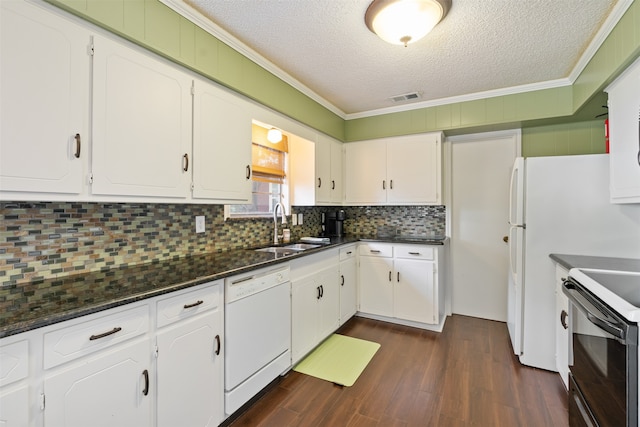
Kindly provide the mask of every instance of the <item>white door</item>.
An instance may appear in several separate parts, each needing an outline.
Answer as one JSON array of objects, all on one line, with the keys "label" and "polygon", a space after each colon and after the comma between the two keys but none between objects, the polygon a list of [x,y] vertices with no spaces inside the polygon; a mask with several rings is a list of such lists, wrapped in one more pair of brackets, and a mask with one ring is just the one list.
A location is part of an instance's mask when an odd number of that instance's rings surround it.
[{"label": "white door", "polygon": [[92,164],[94,180],[92,186],[93,194],[152,196],[188,198],[191,180],[191,135],[192,121],[191,76],[173,66],[150,55],[111,40],[95,37],[94,42],[95,49],[93,71],[93,146]]},{"label": "white door", "polygon": [[394,316],[397,318],[430,324],[436,323],[434,289],[434,263],[426,261],[414,260],[397,259],[394,261],[395,271]]},{"label": "white door", "polygon": [[154,396],[155,384],[150,383],[153,379],[149,368],[149,339],[144,339],[101,352],[72,365],[57,369],[54,374],[45,376],[44,387],[46,399],[46,407],[44,413],[44,427],[64,426],[69,427],[109,427],[113,426],[132,427],[141,427],[151,424],[151,400]]},{"label": "white door", "polygon": [[294,364],[299,360],[317,344],[316,335],[318,319],[318,301],[320,298],[320,291],[319,286],[314,276],[311,276],[291,282],[292,292],[292,306],[291,313],[292,317],[291,328],[291,343],[292,361]]},{"label": "white door", "polygon": [[157,337],[158,351],[157,374],[158,379],[157,390],[157,427],[187,426],[217,426],[224,418],[223,399],[223,357],[221,324],[216,324],[219,312],[211,312],[191,320],[183,321],[169,327],[163,328]]},{"label": "white door", "polygon": [[343,197],[343,151],[342,143],[335,141],[331,141],[331,202],[341,204]]},{"label": "white door", "polygon": [[453,313],[501,321],[507,321],[508,246],[502,239],[508,234],[509,186],[511,169],[519,150],[520,130],[509,131],[470,135],[450,138],[451,146],[450,188],[451,194],[451,267],[452,309]]},{"label": "white door", "polygon": [[387,163],[386,154],[386,142],[382,140],[376,141],[367,141],[348,143],[345,147],[345,180],[345,201],[349,204],[382,204],[386,203],[386,167]]},{"label": "white door", "polygon": [[321,297],[319,301],[318,322],[318,327],[317,336],[318,340],[322,340],[338,328],[340,316],[340,291],[338,270],[337,266],[333,266],[316,273],[316,277],[321,288]]},{"label": "white door", "polygon": [[438,202],[438,194],[439,180],[437,179],[439,171],[438,164],[438,134],[428,134],[424,135],[417,135],[395,138],[387,143],[387,200],[388,204],[434,203]]},{"label": "white door", "polygon": [[367,257],[361,257],[359,270],[360,296],[360,312],[391,317],[393,316],[393,288],[394,284],[392,280],[393,268],[393,260],[389,258]]},{"label": "white door", "polygon": [[252,192],[251,175],[251,131],[252,127],[251,116],[247,109],[219,88],[197,79],[194,84],[194,106],[193,177],[194,181],[193,198],[215,199],[229,203],[251,203]]},{"label": "white door", "polygon": [[340,311],[341,309],[340,318],[341,325],[349,319],[356,313],[357,309],[357,267],[355,257],[347,260],[340,262]]},{"label": "white door", "polygon": [[316,201],[320,203],[328,203],[330,202],[332,190],[331,189],[331,143],[329,140],[319,137],[317,142],[315,144],[315,171],[316,175],[315,180],[315,189]]},{"label": "white door", "polygon": [[90,37],[88,31],[38,7],[24,2],[14,2],[2,1],[0,11],[1,23],[0,43],[0,171],[0,191],[45,192],[79,194],[84,191],[83,174],[88,152],[88,126],[90,58],[87,53]]}]

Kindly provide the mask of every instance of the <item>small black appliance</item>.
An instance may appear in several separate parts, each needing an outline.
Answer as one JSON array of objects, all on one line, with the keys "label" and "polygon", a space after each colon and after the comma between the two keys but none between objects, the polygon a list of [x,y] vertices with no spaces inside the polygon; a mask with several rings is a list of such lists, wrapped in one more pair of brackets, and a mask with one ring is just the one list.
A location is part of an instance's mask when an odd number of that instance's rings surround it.
[{"label": "small black appliance", "polygon": [[346,214],[344,210],[339,210],[335,211],[329,211],[322,214],[322,221],[323,235],[331,237],[340,237],[344,235],[344,221],[346,218]]}]

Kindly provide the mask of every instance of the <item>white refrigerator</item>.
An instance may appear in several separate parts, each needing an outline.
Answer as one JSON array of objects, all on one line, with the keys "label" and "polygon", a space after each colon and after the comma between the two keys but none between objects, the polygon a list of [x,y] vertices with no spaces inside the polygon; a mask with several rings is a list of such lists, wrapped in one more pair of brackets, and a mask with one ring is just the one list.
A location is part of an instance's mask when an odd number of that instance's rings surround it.
[{"label": "white refrigerator", "polygon": [[508,328],[514,351],[524,365],[555,371],[555,322],[560,320],[555,318],[555,265],[549,257],[549,253],[640,258],[640,205],[615,205],[609,203],[609,159],[607,154],[593,155],[517,158],[512,171],[509,222],[509,247],[510,269],[508,289]]}]

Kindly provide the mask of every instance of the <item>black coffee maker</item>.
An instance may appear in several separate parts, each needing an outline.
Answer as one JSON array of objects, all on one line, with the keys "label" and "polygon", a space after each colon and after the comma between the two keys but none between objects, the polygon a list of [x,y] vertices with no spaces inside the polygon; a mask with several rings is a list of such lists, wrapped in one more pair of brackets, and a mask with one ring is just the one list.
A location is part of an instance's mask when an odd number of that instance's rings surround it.
[{"label": "black coffee maker", "polygon": [[329,211],[322,214],[322,221],[323,235],[330,237],[340,237],[344,235],[343,223],[346,218],[345,210],[338,210],[336,211]]}]

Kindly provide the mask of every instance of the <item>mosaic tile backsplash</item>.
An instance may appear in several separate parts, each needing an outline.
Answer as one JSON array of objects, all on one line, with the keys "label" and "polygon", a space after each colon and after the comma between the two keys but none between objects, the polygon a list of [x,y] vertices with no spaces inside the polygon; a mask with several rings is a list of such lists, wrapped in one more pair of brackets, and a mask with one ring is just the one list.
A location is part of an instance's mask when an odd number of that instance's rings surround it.
[{"label": "mosaic tile backsplash", "polygon": [[[267,218],[224,220],[224,210],[222,205],[90,203],[52,202],[32,203],[20,202],[0,202],[0,285],[4,287],[38,280],[106,269],[117,266],[140,264],[156,259],[178,258],[197,253],[215,252],[269,245],[273,237],[273,219]],[[378,226],[395,226],[400,234],[411,234],[415,231],[441,235],[445,233],[445,206],[372,206],[368,207],[343,207],[346,212],[345,232],[352,234],[375,234]],[[303,225],[291,226],[292,240],[305,236],[316,236],[321,234],[321,213],[340,208],[336,207],[292,207],[292,213],[303,213]],[[195,234],[195,218],[198,214],[206,217],[206,232]]]}]

